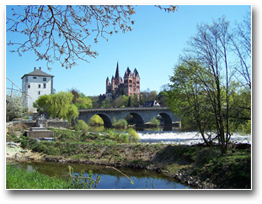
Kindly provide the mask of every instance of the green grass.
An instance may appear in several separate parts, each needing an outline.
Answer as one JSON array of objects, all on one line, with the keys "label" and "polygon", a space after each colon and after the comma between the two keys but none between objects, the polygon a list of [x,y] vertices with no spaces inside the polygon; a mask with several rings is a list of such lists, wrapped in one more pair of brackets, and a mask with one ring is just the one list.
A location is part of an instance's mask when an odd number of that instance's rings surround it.
[{"label": "green grass", "polygon": [[26,172],[26,170],[16,168],[12,166],[8,165],[6,167],[6,189],[66,189],[70,188],[68,182],[62,180],[57,178],[51,178],[45,175],[41,174],[37,172]]}]

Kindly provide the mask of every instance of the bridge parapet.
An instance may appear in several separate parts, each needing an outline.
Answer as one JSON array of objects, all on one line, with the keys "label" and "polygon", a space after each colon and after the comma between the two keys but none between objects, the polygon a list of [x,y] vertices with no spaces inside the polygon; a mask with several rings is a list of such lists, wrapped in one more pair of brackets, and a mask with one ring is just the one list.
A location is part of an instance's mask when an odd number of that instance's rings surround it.
[{"label": "bridge parapet", "polygon": [[113,112],[130,111],[152,111],[156,110],[157,111],[166,110],[164,111],[169,110],[167,107],[133,107],[129,108],[103,108],[81,109],[77,110],[80,112]]}]

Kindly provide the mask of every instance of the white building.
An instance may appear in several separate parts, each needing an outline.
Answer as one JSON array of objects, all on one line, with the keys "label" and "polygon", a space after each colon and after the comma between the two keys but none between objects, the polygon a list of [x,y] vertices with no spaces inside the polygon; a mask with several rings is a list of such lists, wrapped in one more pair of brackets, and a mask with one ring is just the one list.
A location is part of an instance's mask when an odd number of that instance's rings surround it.
[{"label": "white building", "polygon": [[22,80],[22,91],[27,94],[25,95],[27,96],[23,96],[24,103],[27,108],[28,106],[28,111],[32,112],[36,112],[36,108],[33,108],[33,103],[37,100],[39,96],[44,95],[48,95],[53,93],[53,75],[50,75],[42,71],[41,72],[41,67],[38,69],[35,67],[33,72],[26,74],[21,78]]}]

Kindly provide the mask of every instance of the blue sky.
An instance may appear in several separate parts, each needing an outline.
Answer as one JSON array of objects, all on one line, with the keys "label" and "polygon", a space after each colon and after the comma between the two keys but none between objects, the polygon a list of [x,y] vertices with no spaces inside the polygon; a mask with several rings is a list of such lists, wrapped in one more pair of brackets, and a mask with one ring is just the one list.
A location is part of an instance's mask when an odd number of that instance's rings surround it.
[{"label": "blue sky", "polygon": [[[141,91],[148,89],[159,91],[162,85],[169,83],[169,76],[172,75],[174,65],[178,63],[179,55],[181,55],[191,36],[196,34],[196,28],[197,24],[206,23],[211,23],[224,15],[233,27],[235,21],[242,22],[245,13],[251,10],[251,5],[191,5],[180,5],[177,11],[173,13],[168,13],[153,6],[147,5],[140,5],[135,7],[136,14],[131,17],[135,22],[132,32],[114,34],[108,37],[109,41],[99,38],[97,44],[92,43],[92,49],[97,51],[99,55],[96,59],[88,58],[90,63],[83,62],[78,60],[77,63],[79,65],[67,70],[57,63],[52,66],[54,67],[50,72],[46,67],[46,62],[42,61],[36,61],[36,56],[32,53],[26,53],[20,58],[17,53],[10,53],[6,47],[6,76],[21,88],[22,84],[21,77],[25,74],[33,71],[34,67],[41,67],[44,72],[54,75],[54,88],[58,91],[67,91],[68,89],[75,88],[86,95],[90,96],[94,96],[105,93],[105,81],[108,76],[111,79],[115,72],[117,62],[119,62],[120,74],[123,78],[125,70],[129,67],[132,72],[135,68],[138,70],[141,80]],[[10,89],[11,83],[6,79],[6,87]],[[7,32],[6,41],[8,43],[11,35]],[[8,8],[6,14],[9,15]],[[94,42],[91,37],[90,41]]]}]

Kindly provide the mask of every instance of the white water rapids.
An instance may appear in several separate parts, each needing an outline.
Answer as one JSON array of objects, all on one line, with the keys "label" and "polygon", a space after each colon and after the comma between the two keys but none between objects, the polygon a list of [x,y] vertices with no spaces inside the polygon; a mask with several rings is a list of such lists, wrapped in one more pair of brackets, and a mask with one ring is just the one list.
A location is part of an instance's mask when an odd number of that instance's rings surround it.
[{"label": "white water rapids", "polygon": [[[141,132],[137,132],[140,138],[140,142],[153,143],[174,144],[192,145],[202,143],[204,142],[201,135],[197,132],[196,131],[184,132],[175,131],[169,132],[160,131],[158,132],[145,131]],[[234,143],[252,144],[251,143],[251,134],[241,135],[237,133],[234,133],[231,137],[230,141]]]}]

